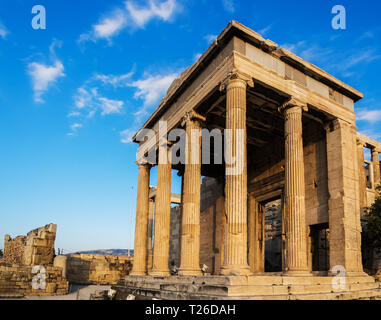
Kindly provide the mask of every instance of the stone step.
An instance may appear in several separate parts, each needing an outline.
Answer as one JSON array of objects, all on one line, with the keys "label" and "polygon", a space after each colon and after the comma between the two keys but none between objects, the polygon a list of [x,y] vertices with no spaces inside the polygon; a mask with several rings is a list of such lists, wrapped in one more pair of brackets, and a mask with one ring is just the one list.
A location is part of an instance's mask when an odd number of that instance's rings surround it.
[{"label": "stone step", "polygon": [[132,288],[137,288],[142,290],[157,291],[182,292],[205,294],[220,296],[234,296],[253,295],[272,296],[293,294],[291,295],[302,294],[339,293],[350,291],[369,290],[381,288],[380,287],[379,283],[372,282],[366,283],[351,283],[346,285],[346,288],[342,289],[334,289],[332,283],[326,284],[274,285],[251,285],[245,286],[239,285],[235,286],[207,285],[202,285],[167,283],[147,283],[127,282],[126,285]]},{"label": "stone step", "polygon": [[[237,277],[211,276],[197,277],[180,277],[174,276],[168,277],[144,276],[146,277],[138,276],[128,276],[126,280],[130,283],[166,283],[180,284],[209,285],[272,285],[307,284],[331,284],[333,277],[313,276],[285,276],[255,275],[257,276]],[[360,276],[346,277],[346,283],[362,283],[375,282],[375,278],[366,275]]]},{"label": "stone step", "polygon": [[[367,299],[376,293],[381,295],[381,283],[375,281],[374,277],[366,276],[346,277],[346,287],[343,289],[335,289],[332,282],[335,277],[306,276],[308,277],[270,276],[228,277],[219,276],[203,277],[146,277],[130,276],[119,283],[119,288],[125,288],[125,291],[134,291],[147,298],[172,299],[257,299],[283,300],[311,298],[312,299],[352,299],[363,298]],[[360,295],[356,294],[360,291]],[[364,297],[360,296],[364,293]]]},{"label": "stone step", "polygon": [[381,289],[374,289],[372,290],[364,290],[349,292],[347,291],[343,292],[329,293],[299,294],[261,295],[253,295],[243,296],[245,295],[236,296],[222,297],[217,295],[205,294],[199,294],[201,293],[194,294],[187,292],[163,291],[158,290],[150,291],[144,290],[140,291],[138,290],[133,293],[138,296],[140,295],[147,299],[157,298],[165,300],[218,300],[222,299],[237,300],[356,300],[360,299],[365,300],[381,300]]},{"label": "stone step", "polygon": [[379,289],[374,289],[372,290],[365,290],[350,292],[335,293],[325,294],[314,294],[294,295],[290,296],[290,300],[349,300],[368,299],[372,299],[381,298],[381,290]]},{"label": "stone step", "polygon": [[24,297],[24,294],[0,294],[0,299],[20,299]]}]

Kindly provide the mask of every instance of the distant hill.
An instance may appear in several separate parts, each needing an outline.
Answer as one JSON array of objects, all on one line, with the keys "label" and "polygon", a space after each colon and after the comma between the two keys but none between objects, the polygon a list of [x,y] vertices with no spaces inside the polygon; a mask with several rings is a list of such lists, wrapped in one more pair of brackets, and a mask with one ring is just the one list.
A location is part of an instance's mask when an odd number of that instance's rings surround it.
[{"label": "distant hill", "polygon": [[83,251],[76,252],[73,254],[88,254],[101,255],[120,256],[128,256],[133,255],[133,249],[97,249],[99,250],[95,250]]}]

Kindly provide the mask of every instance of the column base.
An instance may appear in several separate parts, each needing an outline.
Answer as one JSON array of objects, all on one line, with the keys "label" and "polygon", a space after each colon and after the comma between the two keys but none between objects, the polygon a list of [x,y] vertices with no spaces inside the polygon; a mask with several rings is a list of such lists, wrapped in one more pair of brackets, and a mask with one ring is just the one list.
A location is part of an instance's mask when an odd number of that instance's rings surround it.
[{"label": "column base", "polygon": [[221,275],[228,276],[247,276],[252,274],[252,273],[249,266],[247,265],[229,265],[225,266],[222,266],[220,272]]},{"label": "column base", "polygon": [[160,276],[169,277],[171,275],[169,270],[153,270],[148,274],[151,276]]},{"label": "column base", "polygon": [[312,272],[311,272],[308,270],[288,270],[283,272],[283,275],[286,276],[305,277],[313,276]]},{"label": "column base", "polygon": [[147,272],[139,271],[133,271],[128,275],[135,276],[146,276],[147,274]]},{"label": "column base", "polygon": [[201,276],[202,274],[201,270],[200,269],[192,268],[180,268],[178,272],[178,275],[181,276]]},{"label": "column base", "polygon": [[[369,276],[366,272],[360,271],[358,272],[346,272],[342,274],[342,276],[349,277],[369,277]],[[330,276],[338,276],[339,274],[339,272],[335,273],[331,273],[333,272],[330,270],[328,272],[329,277]]]}]

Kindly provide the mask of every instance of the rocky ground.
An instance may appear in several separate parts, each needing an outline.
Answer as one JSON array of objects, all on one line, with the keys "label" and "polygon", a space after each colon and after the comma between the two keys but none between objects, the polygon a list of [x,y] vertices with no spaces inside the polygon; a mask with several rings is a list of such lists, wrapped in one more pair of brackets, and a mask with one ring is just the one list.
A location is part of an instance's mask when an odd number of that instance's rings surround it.
[{"label": "rocky ground", "polygon": [[[87,285],[71,285],[69,289],[69,294],[65,295],[55,296],[27,296],[21,297],[11,296],[7,299],[29,300],[90,300],[91,295],[95,295],[98,292],[105,291],[111,289],[111,286]],[[5,296],[1,297],[0,296],[0,300],[6,300]]]}]

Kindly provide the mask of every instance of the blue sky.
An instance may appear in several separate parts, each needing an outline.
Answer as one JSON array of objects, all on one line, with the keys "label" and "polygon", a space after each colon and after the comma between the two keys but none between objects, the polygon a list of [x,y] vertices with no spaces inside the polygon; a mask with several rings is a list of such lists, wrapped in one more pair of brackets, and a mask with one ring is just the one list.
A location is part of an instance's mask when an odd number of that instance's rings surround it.
[{"label": "blue sky", "polygon": [[[157,106],[173,79],[196,60],[231,19],[237,20],[327,71],[365,94],[365,98],[356,105],[358,131],[381,141],[381,93],[379,73],[381,69],[381,5],[379,1],[307,1],[171,0],[131,1],[113,0],[45,0],[40,1],[0,0],[0,178],[0,248],[5,233],[15,236],[51,222],[58,223],[57,247],[70,251],[105,248],[131,248],[131,233],[134,229],[137,173],[135,162],[136,145],[130,142],[131,136]],[[331,25],[332,7],[337,4],[345,5],[347,17],[347,30],[334,30]],[[37,4],[46,6],[46,30],[35,30],[31,27],[32,7]],[[179,180],[174,171],[172,192],[179,192]],[[152,170],[151,184],[156,185],[156,170]]]}]

